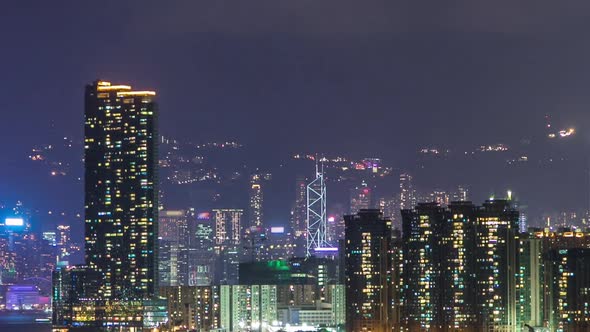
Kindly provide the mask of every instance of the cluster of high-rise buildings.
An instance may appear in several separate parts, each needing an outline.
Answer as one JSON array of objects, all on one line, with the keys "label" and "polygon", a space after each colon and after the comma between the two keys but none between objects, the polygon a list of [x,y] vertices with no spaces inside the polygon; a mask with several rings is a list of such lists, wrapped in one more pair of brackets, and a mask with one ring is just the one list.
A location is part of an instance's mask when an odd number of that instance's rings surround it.
[{"label": "cluster of high-rise buildings", "polygon": [[379,210],[362,210],[356,215],[346,217],[346,234],[343,254],[347,307],[347,331],[529,331],[587,331],[590,327],[590,300],[587,293],[590,286],[590,271],[587,264],[590,257],[590,234],[580,231],[565,230],[555,231],[532,229],[524,234],[519,231],[519,214],[509,200],[487,200],[481,207],[464,200],[443,207],[437,203],[420,203],[410,209],[402,210],[403,226],[401,232],[392,229],[391,220],[385,219]]},{"label": "cluster of high-rise buildings", "polygon": [[23,207],[20,201],[15,208],[0,207],[0,310],[16,311],[43,310],[50,308],[51,277],[52,271],[59,266],[67,266],[72,258],[80,253],[80,246],[72,241],[71,237],[70,226],[64,225],[59,225],[55,227],[46,227],[44,231],[32,228],[31,212]]},{"label": "cluster of high-rise buildings", "polygon": [[[590,328],[590,234],[577,230],[552,231],[543,229],[523,231],[522,217],[512,199],[490,199],[478,207],[467,200],[467,189],[461,185],[456,192],[434,191],[422,197],[417,194],[410,174],[401,173],[399,196],[375,198],[373,188],[364,182],[350,191],[350,210],[335,216],[327,214],[325,175],[316,163],[315,179],[297,178],[289,227],[268,227],[263,207],[270,194],[266,185],[272,175],[257,170],[248,179],[248,208],[221,206],[203,211],[192,208],[173,210],[160,208],[157,171],[157,110],[154,91],[137,91],[128,86],[98,80],[85,88],[85,264],[77,266],[53,266],[52,287],[53,325],[56,330],[89,329],[197,331],[313,331],[317,330],[382,332],[395,331],[583,331]],[[60,228],[56,234],[43,234],[57,245],[66,242]]]}]

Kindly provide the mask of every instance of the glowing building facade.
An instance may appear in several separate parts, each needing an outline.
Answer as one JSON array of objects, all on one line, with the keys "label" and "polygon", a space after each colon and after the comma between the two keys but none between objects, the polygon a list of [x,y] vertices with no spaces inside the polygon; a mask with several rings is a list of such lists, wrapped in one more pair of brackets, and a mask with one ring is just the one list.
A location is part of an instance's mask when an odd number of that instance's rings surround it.
[{"label": "glowing building facade", "polygon": [[401,324],[409,330],[448,331],[518,331],[520,327],[518,302],[519,278],[523,273],[519,265],[519,252],[518,212],[505,200],[489,200],[479,207],[467,201],[451,202],[446,208],[435,202],[418,204],[414,209],[402,210],[403,228],[402,244],[401,301]]},{"label": "glowing building facade", "polygon": [[188,216],[186,211],[180,210],[163,210],[159,212],[159,258],[158,262],[159,272],[159,286],[167,286],[188,285],[188,275],[189,265],[188,259],[189,247],[188,238],[189,234],[188,227]]},{"label": "glowing building facade", "polygon": [[273,285],[222,285],[220,288],[220,328],[227,332],[240,331],[266,331],[268,326],[269,328],[277,318],[277,286]]},{"label": "glowing building facade", "polygon": [[134,91],[129,85],[116,85],[103,81],[96,81],[85,88],[85,231],[86,263],[88,267],[101,272],[104,276],[103,297],[115,299],[150,299],[157,291],[157,221],[158,217],[157,188],[157,115],[154,91]]},{"label": "glowing building facade", "polygon": [[243,210],[239,209],[214,209],[213,211],[215,223],[215,246],[221,248],[231,246],[239,246],[241,235],[241,229]]},{"label": "glowing building facade", "polygon": [[476,222],[476,243],[477,309],[480,316],[479,323],[486,329],[496,331],[516,331],[518,327],[517,314],[517,276],[519,272],[519,212],[513,209],[509,201],[505,200],[488,200],[478,210]]},{"label": "glowing building facade", "polygon": [[264,203],[263,186],[264,176],[261,174],[252,174],[250,180],[249,198],[250,204],[249,203],[250,208],[249,213],[250,222],[249,227],[263,227],[263,201]]},{"label": "glowing building facade", "polygon": [[545,310],[546,315],[551,331],[565,332],[566,331],[590,331],[590,249],[582,248],[576,248],[574,249],[557,249],[551,250],[546,253],[545,265],[547,290],[545,296],[546,305]]},{"label": "glowing building facade", "polygon": [[469,202],[454,202],[447,208],[442,207],[437,203],[422,203],[410,210],[402,210],[403,228],[402,246],[403,256],[403,265],[401,290],[403,300],[402,325],[411,330],[448,331],[475,330],[475,314],[473,310],[474,266],[467,252],[474,243],[472,228],[474,222],[476,207]]},{"label": "glowing building facade", "polygon": [[413,208],[416,204],[417,199],[416,196],[416,192],[413,183],[412,176],[406,173],[402,173],[400,176],[400,199],[399,201],[400,205],[400,209],[409,209]]},{"label": "glowing building facade", "polygon": [[355,331],[380,332],[391,331],[392,319],[390,319],[391,313],[391,292],[393,285],[391,278],[392,261],[390,256],[391,232],[391,221],[383,218],[379,210],[370,209],[360,211],[355,215],[345,216],[345,234],[343,258],[344,266],[344,277],[346,305],[346,331]]},{"label": "glowing building facade", "polygon": [[314,255],[317,249],[327,248],[331,247],[327,240],[327,216],[326,207],[327,193],[325,180],[324,176],[323,165],[321,165],[321,169],[316,163],[316,176],[314,180],[307,185],[307,197],[306,238],[307,242],[306,249],[306,257]]}]

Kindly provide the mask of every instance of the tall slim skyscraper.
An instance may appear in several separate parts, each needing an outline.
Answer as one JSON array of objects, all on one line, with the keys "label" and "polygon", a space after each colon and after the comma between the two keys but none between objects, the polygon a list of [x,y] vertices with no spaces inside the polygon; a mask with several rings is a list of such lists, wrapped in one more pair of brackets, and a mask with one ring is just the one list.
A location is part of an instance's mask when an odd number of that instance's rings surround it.
[{"label": "tall slim skyscraper", "polygon": [[257,227],[257,228],[264,227],[264,192],[265,182],[271,179],[272,175],[269,173],[256,172],[250,176],[249,191],[249,223],[246,228]]},{"label": "tall slim skyscraper", "polygon": [[186,212],[182,210],[161,210],[159,213],[159,224],[158,228],[159,234],[159,286],[175,286],[188,284],[188,238],[189,234],[188,225],[188,217]]},{"label": "tall slim skyscraper", "polygon": [[295,190],[296,194],[291,214],[291,226],[293,233],[297,238],[305,236],[306,232],[306,212],[307,214],[306,205],[306,181],[305,177],[297,177],[296,182],[296,186]]},{"label": "tall slim skyscraper", "polygon": [[392,261],[391,256],[391,221],[383,218],[381,212],[376,209],[360,210],[358,214],[345,216],[344,265],[346,296],[346,331],[361,331],[380,332],[391,331],[392,318],[390,318],[392,310],[392,304],[391,292],[393,285],[391,278]]},{"label": "tall slim skyscraper", "polygon": [[516,276],[519,272],[519,230],[518,226],[519,213],[513,208],[509,200],[487,200],[478,211],[476,223],[476,241],[477,309],[481,318],[481,323],[487,330],[500,331],[515,331],[517,327],[517,319]]},{"label": "tall slim skyscraper", "polygon": [[157,281],[157,220],[158,216],[157,163],[157,115],[154,91],[134,91],[129,85],[116,85],[103,81],[96,81],[85,88],[85,226],[86,262],[89,267],[102,273],[104,280],[102,291],[104,297],[115,299],[144,299],[152,297],[156,293]]},{"label": "tall slim skyscraper", "polygon": [[413,208],[416,204],[416,192],[413,185],[412,176],[406,173],[402,173],[400,176],[400,209],[409,209]]},{"label": "tall slim skyscraper", "polygon": [[330,247],[327,241],[327,218],[326,205],[327,197],[326,184],[324,175],[323,163],[320,168],[316,162],[316,176],[314,180],[307,185],[307,215],[306,226],[307,230],[306,237],[307,242],[306,249],[306,257],[314,255],[317,249]]}]

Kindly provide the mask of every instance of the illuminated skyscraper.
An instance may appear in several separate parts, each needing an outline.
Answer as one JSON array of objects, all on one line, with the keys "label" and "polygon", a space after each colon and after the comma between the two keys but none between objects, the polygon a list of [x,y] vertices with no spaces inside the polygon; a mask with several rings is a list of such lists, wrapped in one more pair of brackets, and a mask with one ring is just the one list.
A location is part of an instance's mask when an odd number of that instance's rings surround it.
[{"label": "illuminated skyscraper", "polygon": [[263,182],[264,178],[262,174],[252,174],[250,180],[249,198],[250,202],[249,219],[250,220],[249,227],[263,227],[263,204],[264,200],[263,189]]},{"label": "illuminated skyscraper", "polygon": [[292,212],[292,228],[295,236],[301,236],[305,234],[306,230],[306,179],[303,177],[298,177],[296,181],[296,195],[294,204]]},{"label": "illuminated skyscraper", "polygon": [[316,164],[316,176],[314,180],[307,185],[307,228],[306,241],[307,239],[306,254],[307,257],[314,255],[317,248],[326,248],[330,247],[327,241],[327,226],[326,197],[327,193],[323,169],[323,163],[321,167]]},{"label": "illuminated skyscraper", "polygon": [[219,256],[215,251],[215,223],[212,212],[196,212],[191,208],[189,222],[189,246],[188,261],[189,265],[188,272],[188,286],[201,286],[210,285],[214,279],[215,272],[217,274],[216,263]]},{"label": "illuminated skyscraper", "polygon": [[143,299],[152,297],[156,293],[157,279],[157,220],[158,216],[157,189],[157,117],[153,91],[134,91],[129,85],[113,85],[109,82],[97,81],[85,87],[85,226],[86,262],[89,267],[102,273],[104,277],[103,294],[106,298],[123,299]]},{"label": "illuminated skyscraper", "polygon": [[159,273],[159,280],[160,286],[169,286],[188,285],[188,238],[189,234],[187,213],[182,210],[161,210],[159,213]]},{"label": "illuminated skyscraper", "polygon": [[416,192],[413,185],[412,176],[406,173],[402,173],[400,176],[400,209],[412,209],[416,204]]},{"label": "illuminated skyscraper", "polygon": [[346,331],[355,331],[380,332],[391,331],[392,321],[391,317],[392,307],[391,288],[394,287],[391,278],[392,261],[390,256],[391,242],[391,221],[382,218],[380,210],[371,209],[359,211],[356,215],[345,216],[344,262],[346,295]]},{"label": "illuminated skyscraper", "polygon": [[363,181],[360,186],[356,187],[350,191],[350,214],[355,214],[362,209],[367,209],[371,208],[371,188],[368,187],[367,183]]},{"label": "illuminated skyscraper", "polygon": [[518,318],[520,325],[525,324],[534,327],[542,327],[544,322],[543,308],[544,306],[544,276],[542,239],[534,237],[526,233],[521,235],[519,260],[520,264],[518,278]]},{"label": "illuminated skyscraper", "polygon": [[516,284],[519,271],[519,213],[511,207],[510,201],[504,200],[487,200],[478,211],[476,223],[476,243],[477,309],[480,315],[480,322],[486,329],[496,331],[516,331],[517,325],[517,311]]},{"label": "illuminated skyscraper", "polygon": [[239,246],[241,235],[241,226],[243,213],[243,209],[214,209],[213,211],[215,222],[215,243],[217,247],[235,246]]},{"label": "illuminated skyscraper", "polygon": [[215,251],[218,256],[217,273],[216,281],[223,284],[236,284],[238,280],[239,263],[241,238],[241,227],[243,212],[241,209],[213,209],[215,224]]},{"label": "illuminated skyscraper", "polygon": [[475,285],[473,259],[469,256],[473,248],[473,230],[476,208],[471,202],[454,202],[447,209],[434,202],[418,204],[414,209],[402,210],[403,226],[403,239],[402,243],[403,257],[402,287],[403,297],[403,323],[410,331],[475,331],[475,319],[473,290]]},{"label": "illuminated skyscraper", "polygon": [[545,296],[547,302],[545,306],[545,313],[548,320],[551,331],[590,331],[590,249],[582,248],[576,248],[574,249],[567,249],[551,250],[546,253],[545,268],[546,275],[545,280],[547,290]]},{"label": "illuminated skyscraper", "polygon": [[302,256],[305,254],[306,246],[306,242],[305,238],[306,234],[306,223],[307,213],[306,190],[307,190],[305,177],[300,176],[296,178],[295,199],[291,212],[291,228],[293,236],[292,243],[293,247],[297,256]]}]

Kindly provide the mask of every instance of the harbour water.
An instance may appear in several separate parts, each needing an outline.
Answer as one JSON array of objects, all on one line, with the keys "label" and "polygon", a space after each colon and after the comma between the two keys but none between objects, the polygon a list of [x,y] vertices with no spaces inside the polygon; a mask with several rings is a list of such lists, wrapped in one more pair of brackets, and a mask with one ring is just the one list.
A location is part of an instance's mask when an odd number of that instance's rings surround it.
[{"label": "harbour water", "polygon": [[51,326],[49,322],[39,322],[36,320],[42,320],[48,318],[48,314],[43,312],[32,312],[0,311],[0,332],[51,332]]}]

